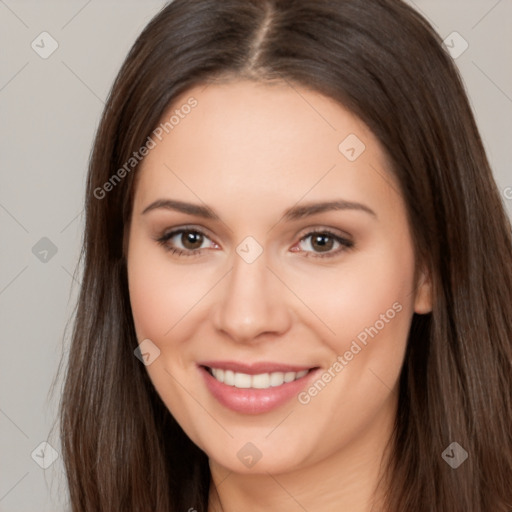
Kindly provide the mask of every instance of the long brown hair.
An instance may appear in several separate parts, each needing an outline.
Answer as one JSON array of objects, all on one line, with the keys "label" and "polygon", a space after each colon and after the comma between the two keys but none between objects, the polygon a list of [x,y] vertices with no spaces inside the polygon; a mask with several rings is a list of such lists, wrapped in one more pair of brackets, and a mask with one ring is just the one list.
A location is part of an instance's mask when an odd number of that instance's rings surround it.
[{"label": "long brown hair", "polygon": [[[414,316],[401,378],[399,404],[388,474],[387,504],[390,511],[499,512],[512,510],[512,233],[459,74],[436,33],[418,13],[399,0],[174,0],[147,25],[126,58],[108,98],[91,155],[86,194],[86,225],[82,255],[83,275],[61,405],[61,437],[72,510],[93,512],[207,510],[210,476],[207,456],[190,441],[161,401],[134,351],[137,346],[130,306],[123,240],[130,217],[136,167],[103,194],[97,193],[146,141],[175,97],[193,86],[221,78],[248,78],[263,82],[277,80],[308,87],[338,101],[368,124],[386,150],[405,199],[417,254],[430,271],[435,307],[430,315]],[[454,441],[467,451],[469,458],[455,470],[440,455]]]}]

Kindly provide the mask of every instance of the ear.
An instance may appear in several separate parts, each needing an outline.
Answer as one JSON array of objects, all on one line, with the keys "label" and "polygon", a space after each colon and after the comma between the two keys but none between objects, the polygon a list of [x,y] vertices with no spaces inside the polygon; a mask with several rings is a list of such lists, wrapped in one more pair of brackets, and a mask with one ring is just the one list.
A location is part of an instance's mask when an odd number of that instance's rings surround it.
[{"label": "ear", "polygon": [[427,314],[432,312],[432,281],[430,273],[425,269],[419,273],[417,281],[416,294],[415,298],[414,309],[415,313],[420,314]]}]

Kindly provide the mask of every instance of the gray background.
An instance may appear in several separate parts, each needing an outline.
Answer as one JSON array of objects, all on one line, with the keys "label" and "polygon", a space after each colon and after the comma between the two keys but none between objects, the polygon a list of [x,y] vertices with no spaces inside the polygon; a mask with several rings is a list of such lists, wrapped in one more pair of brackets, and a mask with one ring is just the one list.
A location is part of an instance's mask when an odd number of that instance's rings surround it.
[{"label": "gray background", "polygon": [[[30,455],[45,440],[59,453],[58,434],[54,429],[60,382],[51,396],[50,389],[69,336],[66,325],[71,317],[81,275],[74,277],[83,226],[82,208],[87,162],[93,137],[109,88],[124,58],[139,32],[165,2],[161,1],[46,1],[0,0],[0,45],[2,49],[0,72],[0,159],[1,163],[0,210],[0,313],[2,349],[0,368],[0,512],[56,512],[65,510],[66,491],[60,457],[46,469],[42,469]],[[512,175],[510,165],[512,150],[512,0],[410,0],[412,4],[429,19],[443,39],[456,31],[469,43],[469,48],[455,60],[462,73],[507,211],[512,215]],[[58,49],[45,60],[30,45],[44,31],[48,32],[58,43]],[[50,462],[50,449],[35,451],[35,460]],[[454,40],[455,49],[463,48]],[[46,38],[45,49],[50,47]]]}]

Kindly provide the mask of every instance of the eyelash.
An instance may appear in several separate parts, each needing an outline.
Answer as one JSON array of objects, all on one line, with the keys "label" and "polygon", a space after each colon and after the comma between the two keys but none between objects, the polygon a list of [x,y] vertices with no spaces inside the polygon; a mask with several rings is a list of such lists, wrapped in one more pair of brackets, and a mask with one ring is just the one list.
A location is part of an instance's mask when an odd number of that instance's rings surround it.
[{"label": "eyelash", "polygon": [[[166,251],[179,256],[192,257],[201,255],[204,249],[188,250],[183,250],[169,245],[168,241],[176,235],[188,232],[191,233],[199,234],[209,239],[209,238],[205,233],[198,229],[185,227],[165,233],[157,238],[156,241],[163,246]],[[305,257],[326,258],[334,257],[345,251],[354,247],[354,243],[353,242],[338,235],[327,229],[323,229],[321,230],[315,230],[302,237],[299,242],[301,242],[315,235],[327,235],[342,246],[340,249],[323,254],[310,251],[305,251]]]}]

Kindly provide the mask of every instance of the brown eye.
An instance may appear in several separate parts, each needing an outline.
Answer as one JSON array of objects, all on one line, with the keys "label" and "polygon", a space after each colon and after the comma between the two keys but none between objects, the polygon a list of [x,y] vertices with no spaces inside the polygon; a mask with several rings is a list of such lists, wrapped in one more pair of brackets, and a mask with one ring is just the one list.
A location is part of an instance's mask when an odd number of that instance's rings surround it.
[{"label": "brown eye", "polygon": [[[198,256],[202,253],[204,249],[215,248],[216,244],[206,235],[197,229],[181,228],[163,234],[155,239],[166,250],[178,256]],[[209,242],[210,247],[207,246]]]},{"label": "brown eye", "polygon": [[326,234],[315,234],[311,239],[311,245],[315,251],[320,252],[327,252],[333,249],[334,243],[334,239],[330,236]]},{"label": "brown eye", "polygon": [[302,238],[299,244],[300,250],[305,253],[305,256],[320,257],[334,257],[346,250],[350,249],[354,246],[353,242],[340,236],[328,231],[318,231],[316,232],[312,232]]},{"label": "brown eye", "polygon": [[181,242],[184,248],[191,250],[199,249],[203,243],[204,237],[202,234],[195,231],[183,231],[181,235]]}]

